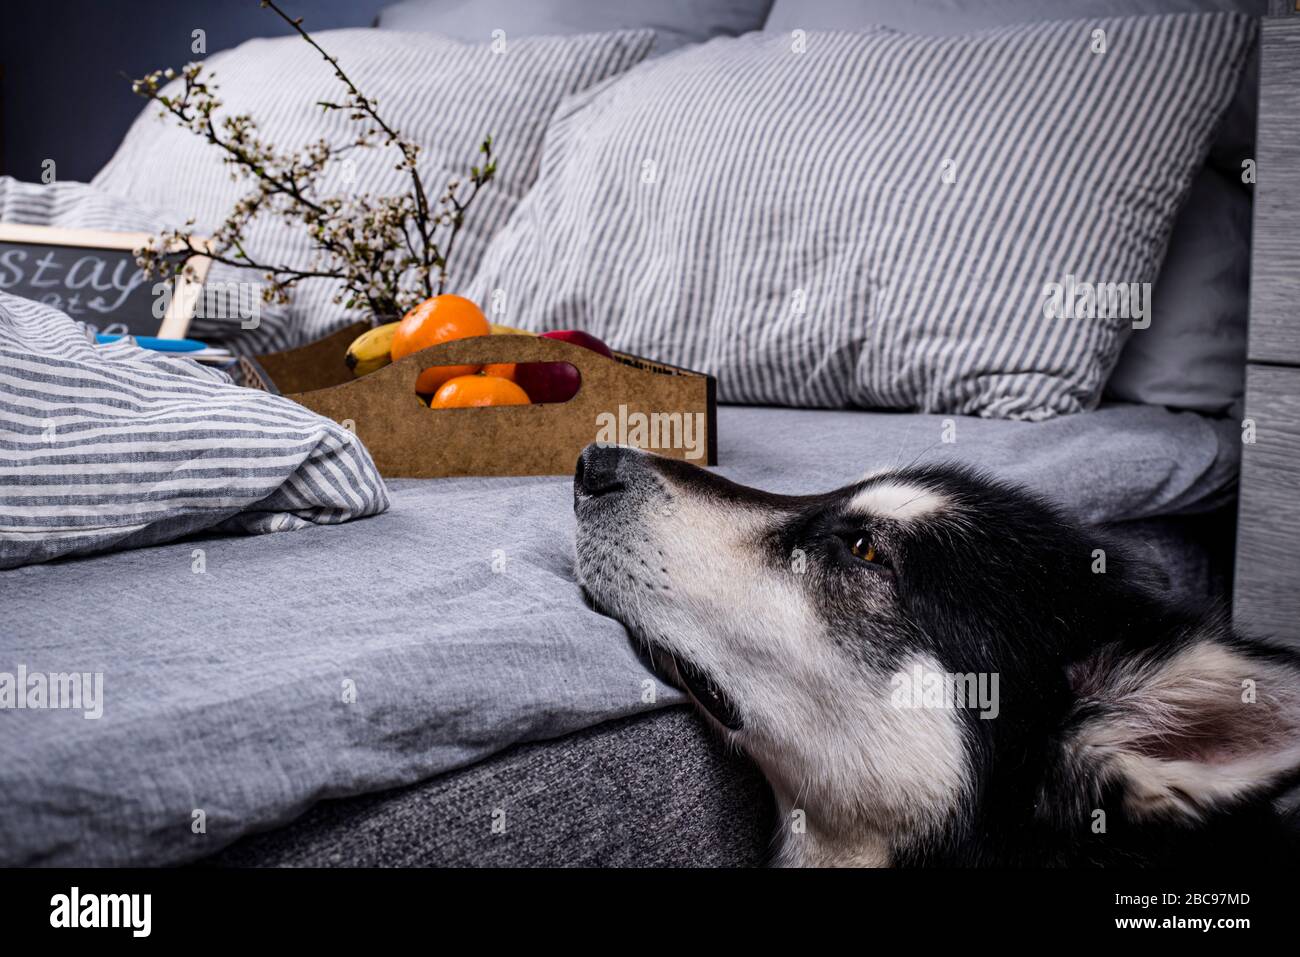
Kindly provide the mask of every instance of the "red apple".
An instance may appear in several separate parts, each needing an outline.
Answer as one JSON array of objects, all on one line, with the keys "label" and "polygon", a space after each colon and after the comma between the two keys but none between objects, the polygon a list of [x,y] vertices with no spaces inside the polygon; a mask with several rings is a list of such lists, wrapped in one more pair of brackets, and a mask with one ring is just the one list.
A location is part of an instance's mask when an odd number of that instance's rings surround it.
[{"label": "red apple", "polygon": [[598,353],[608,358],[613,358],[613,353],[605,343],[592,335],[578,330],[558,330],[540,334],[544,337],[564,341]]},{"label": "red apple", "polygon": [[[574,365],[563,362],[525,363],[517,366],[514,381],[525,390],[533,403],[551,403],[568,401],[577,393],[581,380],[580,374]],[[612,359],[612,352],[600,339],[578,330],[559,330],[541,334],[541,336],[571,343]]]}]

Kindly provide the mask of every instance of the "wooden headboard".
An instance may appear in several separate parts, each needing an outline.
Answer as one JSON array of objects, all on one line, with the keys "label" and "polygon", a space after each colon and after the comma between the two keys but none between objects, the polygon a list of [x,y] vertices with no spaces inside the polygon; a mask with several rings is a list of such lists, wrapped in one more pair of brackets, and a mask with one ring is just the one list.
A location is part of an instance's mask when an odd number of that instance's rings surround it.
[{"label": "wooden headboard", "polygon": [[1233,609],[1235,622],[1246,631],[1275,635],[1300,645],[1300,18],[1296,0],[1271,0],[1276,16],[1265,19],[1262,25],[1259,116],[1257,137],[1247,379]]}]

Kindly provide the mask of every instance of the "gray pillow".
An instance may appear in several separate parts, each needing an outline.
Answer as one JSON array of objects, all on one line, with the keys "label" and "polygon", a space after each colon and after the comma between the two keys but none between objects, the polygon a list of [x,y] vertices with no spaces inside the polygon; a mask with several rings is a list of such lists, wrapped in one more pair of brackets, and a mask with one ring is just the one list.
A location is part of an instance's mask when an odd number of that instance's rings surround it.
[{"label": "gray pillow", "polygon": [[[1050,283],[1153,284],[1175,215],[1233,90],[1256,30],[1253,20],[1238,15],[1207,14],[1039,24],[945,39],[892,32],[759,35],[717,41],[654,61],[560,109],[549,132],[541,179],[486,255],[470,293],[524,326],[584,328],[620,348],[715,373],[725,401],[813,406],[863,406],[1036,419],[1095,406],[1132,321],[1123,317],[1078,319],[1045,314],[1044,299]],[[1105,53],[1092,52],[1092,32],[1101,27],[1108,37]]]},{"label": "gray pillow", "polygon": [[1132,332],[1106,385],[1106,396],[1121,400],[1215,414],[1231,414],[1244,393],[1245,379],[1251,230],[1249,201],[1241,198],[1238,179],[1231,179],[1208,165],[1197,174],[1189,196],[1177,220],[1153,296],[1153,317],[1149,328]]},{"label": "gray pillow", "polygon": [[[498,174],[476,201],[457,240],[449,291],[457,291],[473,274],[490,237],[505,223],[536,178],[545,129],[556,106],[567,96],[626,70],[646,56],[654,37],[649,31],[519,39],[499,52],[488,43],[471,45],[437,36],[362,29],[320,32],[314,35],[368,97],[375,98],[385,119],[421,147],[421,171],[435,199],[450,178],[466,180],[484,135],[493,134]],[[341,87],[323,58],[298,37],[253,40],[209,58],[224,106],[222,113],[250,113],[267,139],[282,150],[298,149],[320,138],[344,145],[356,137],[356,126],[340,111],[322,112],[318,100],[338,101]],[[158,108],[149,108],[137,119],[116,154],[92,182],[99,189],[172,214],[195,217],[199,231],[212,229],[251,188],[245,180],[233,181],[219,151],[193,134],[157,117]],[[384,194],[407,190],[408,176],[397,169],[394,150],[374,148],[350,151],[354,166],[336,162],[323,176],[323,191],[337,195],[357,191]],[[333,302],[337,284],[319,279],[301,284],[293,301],[295,344],[322,336],[359,318]],[[245,245],[257,260],[306,266],[313,260],[312,241],[304,229],[286,229],[279,220],[259,217]]]},{"label": "gray pillow", "polygon": [[498,30],[509,38],[542,35],[566,35],[616,29],[647,28],[655,30],[654,55],[724,35],[734,36],[763,28],[773,0],[561,0],[405,0],[381,10],[377,24],[382,29],[434,32],[468,42],[488,42]]},{"label": "gray pillow", "polygon": [[[1251,196],[1241,179],[1242,161],[1253,156],[1258,86],[1254,56],[1243,71],[1237,94],[1212,144],[1208,165],[1198,173],[1189,199],[1177,220],[1156,291],[1151,326],[1132,335],[1105,390],[1116,399],[1216,413],[1227,411],[1243,393],[1247,327]],[[1259,16],[1267,14],[1268,0],[927,0],[776,0],[765,28],[771,31],[868,29],[881,24],[908,32],[947,35],[1021,23],[1126,15],[1227,11]]]}]

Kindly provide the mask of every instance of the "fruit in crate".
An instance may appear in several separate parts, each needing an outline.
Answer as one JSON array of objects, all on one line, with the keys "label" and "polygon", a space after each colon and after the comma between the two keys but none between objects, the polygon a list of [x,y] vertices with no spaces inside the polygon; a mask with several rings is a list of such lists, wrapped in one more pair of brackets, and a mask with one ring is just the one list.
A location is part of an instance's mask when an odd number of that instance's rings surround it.
[{"label": "fruit in crate", "polygon": [[564,341],[598,353],[608,358],[613,358],[612,350],[602,341],[591,334],[578,330],[558,330],[542,333],[543,337]]},{"label": "fruit in crate", "polygon": [[490,323],[491,333],[495,335],[503,335],[501,334],[532,336],[536,334],[529,331],[495,323]]},{"label": "fruit in crate", "polygon": [[392,322],[368,330],[356,338],[348,348],[344,361],[355,377],[361,377],[391,363],[391,345],[400,322]]},{"label": "fruit in crate", "polygon": [[[443,294],[426,300],[413,308],[403,317],[394,336],[391,350],[392,360],[396,361],[423,349],[449,341],[492,334],[490,325],[478,306],[470,300],[454,294]],[[433,394],[449,379],[479,372],[480,365],[434,366],[421,372],[416,385],[416,393]]]},{"label": "fruit in crate", "polygon": [[[551,403],[568,401],[577,393],[581,380],[580,374],[574,366],[566,362],[521,363],[516,368],[514,378],[534,403]],[[613,357],[612,351],[600,340],[586,333],[575,330],[560,330],[541,334],[545,337],[567,342],[587,349],[609,358]]]},{"label": "fruit in crate", "polygon": [[519,386],[507,379],[488,375],[472,374],[452,378],[443,384],[429,402],[433,409],[491,406],[529,405],[529,397]]},{"label": "fruit in crate", "polygon": [[[346,365],[355,377],[359,378],[386,366],[392,362],[391,352],[393,341],[401,320],[372,328],[355,339],[349,347],[345,356]],[[532,332],[490,322],[489,327],[491,335],[518,335],[533,336]],[[492,369],[505,369],[508,365],[511,371],[488,372],[509,378],[513,378],[513,364],[500,364],[499,366],[485,367],[485,373]]]}]

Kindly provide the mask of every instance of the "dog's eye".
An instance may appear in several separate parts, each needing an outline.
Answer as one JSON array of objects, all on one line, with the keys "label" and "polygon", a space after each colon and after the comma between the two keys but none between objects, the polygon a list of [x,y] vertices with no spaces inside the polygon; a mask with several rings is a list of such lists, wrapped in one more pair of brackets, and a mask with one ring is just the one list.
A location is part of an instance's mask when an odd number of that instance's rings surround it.
[{"label": "dog's eye", "polygon": [[868,536],[863,535],[849,537],[850,551],[854,556],[865,562],[882,567],[888,567],[889,563],[872,542]]}]

